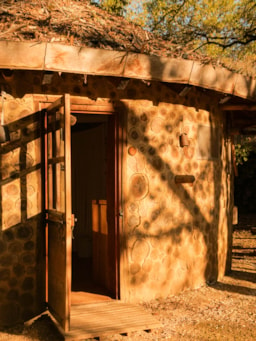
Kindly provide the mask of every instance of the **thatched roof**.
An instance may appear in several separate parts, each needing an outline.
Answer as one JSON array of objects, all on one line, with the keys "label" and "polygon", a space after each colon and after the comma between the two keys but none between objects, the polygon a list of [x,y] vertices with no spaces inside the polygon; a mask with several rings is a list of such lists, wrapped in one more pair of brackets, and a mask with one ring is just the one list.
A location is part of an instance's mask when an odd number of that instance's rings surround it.
[{"label": "thatched roof", "polygon": [[[159,56],[199,60],[205,63],[210,61],[209,57],[190,51],[184,47],[180,46],[144,30],[139,26],[127,21],[122,17],[112,15],[92,4],[87,0],[60,1],[35,0],[37,1],[23,1],[3,0],[0,5],[0,40],[19,41],[46,42],[57,42],[77,46],[100,48],[110,50],[133,52]],[[65,2],[69,2],[69,5],[63,6]]]}]

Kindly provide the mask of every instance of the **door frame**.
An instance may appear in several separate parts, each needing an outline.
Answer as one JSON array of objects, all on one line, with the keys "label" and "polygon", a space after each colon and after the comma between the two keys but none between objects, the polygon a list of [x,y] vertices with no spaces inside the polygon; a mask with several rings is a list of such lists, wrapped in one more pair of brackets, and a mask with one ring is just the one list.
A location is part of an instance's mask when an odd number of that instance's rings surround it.
[{"label": "door frame", "polygon": [[[93,240],[92,242],[95,247],[96,254],[104,257],[101,263],[98,262],[94,263],[95,258],[94,257],[95,253],[93,251],[93,269],[97,269],[93,277],[97,283],[106,289],[106,294],[112,298],[119,299],[119,293],[119,222],[118,217],[120,212],[119,207],[118,183],[119,179],[118,148],[118,114],[111,112],[96,112],[100,122],[101,120],[99,116],[103,117],[102,122],[106,123],[106,127],[108,137],[105,151],[107,160],[107,176],[105,185],[106,187],[106,200],[93,200],[93,215],[96,219],[96,226],[92,224]],[[95,115],[95,112],[86,110],[81,112],[70,112],[73,114],[77,114],[81,117],[83,115]],[[105,226],[106,231],[101,235],[102,222],[99,221],[101,217],[108,222]],[[100,240],[103,235],[108,235],[107,241],[101,244]],[[100,252],[100,248],[102,246],[104,251],[108,250],[106,254]],[[107,211],[103,208],[107,206]]]}]

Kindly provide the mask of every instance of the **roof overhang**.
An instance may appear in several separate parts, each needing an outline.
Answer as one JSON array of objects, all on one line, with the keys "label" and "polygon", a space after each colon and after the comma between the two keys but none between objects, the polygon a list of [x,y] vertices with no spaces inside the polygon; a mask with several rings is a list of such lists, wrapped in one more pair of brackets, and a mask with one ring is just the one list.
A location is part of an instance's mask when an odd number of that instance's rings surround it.
[{"label": "roof overhang", "polygon": [[160,81],[170,83],[176,83],[192,85],[216,91],[254,101],[256,98],[256,79],[250,78],[237,73],[232,72],[222,67],[214,66],[210,64],[203,64],[197,61],[160,57],[149,55],[131,53],[127,51],[117,51],[49,43],[20,42],[8,41],[0,41],[0,69],[38,70],[53,71],[92,75],[109,76]]}]

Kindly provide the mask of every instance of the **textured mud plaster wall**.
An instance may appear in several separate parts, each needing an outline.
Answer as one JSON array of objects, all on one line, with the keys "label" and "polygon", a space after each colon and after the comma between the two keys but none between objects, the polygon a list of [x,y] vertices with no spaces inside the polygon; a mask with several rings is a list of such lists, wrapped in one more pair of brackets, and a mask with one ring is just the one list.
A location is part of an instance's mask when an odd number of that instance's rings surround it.
[{"label": "textured mud plaster wall", "polygon": [[[138,100],[127,103],[128,111],[126,160],[125,210],[124,227],[126,239],[127,259],[128,265],[125,269],[128,276],[126,293],[129,300],[150,299],[177,293],[187,288],[195,288],[208,281],[213,281],[222,276],[225,271],[228,243],[228,231],[230,224],[229,211],[230,201],[230,184],[228,147],[223,135],[223,118],[210,98],[194,90],[185,104],[179,104],[176,97],[171,104],[163,101],[156,104],[152,101]],[[175,175],[192,175],[196,178],[193,184],[175,184]],[[189,145],[182,148],[179,143],[179,136],[183,133],[187,134]]]},{"label": "textured mud plaster wall", "polygon": [[[31,317],[39,310],[37,297],[41,297],[41,302],[44,297],[43,293],[44,281],[39,278],[43,273],[43,266],[40,262],[39,254],[42,254],[43,238],[39,234],[44,232],[40,227],[41,200],[40,143],[38,136],[40,122],[30,123],[22,128],[19,123],[21,118],[28,117],[34,112],[32,96],[22,99],[16,99],[6,93],[1,101],[0,111],[4,116],[4,124],[13,124],[12,141],[0,145],[0,167],[1,171],[0,190],[0,302],[0,325],[6,325],[13,324]],[[16,129],[13,122],[17,122]]]}]

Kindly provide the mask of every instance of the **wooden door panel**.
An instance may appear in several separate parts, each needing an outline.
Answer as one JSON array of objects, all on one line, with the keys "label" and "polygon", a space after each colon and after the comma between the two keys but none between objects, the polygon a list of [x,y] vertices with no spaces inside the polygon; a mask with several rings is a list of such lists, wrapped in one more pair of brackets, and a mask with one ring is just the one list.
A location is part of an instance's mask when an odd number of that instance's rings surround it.
[{"label": "wooden door panel", "polygon": [[65,331],[68,331],[70,326],[70,302],[71,280],[71,240],[72,236],[71,227],[71,187],[70,124],[70,103],[69,95],[65,95],[49,106],[46,110],[46,145],[47,149],[46,154],[46,186],[47,190],[46,197],[46,212],[48,235],[48,305],[51,312]]},{"label": "wooden door panel", "polygon": [[49,221],[48,224],[49,233],[48,246],[48,256],[50,260],[48,270],[49,285],[48,298],[49,309],[60,324],[65,329],[65,317],[63,312],[65,312],[65,299],[63,299],[64,294],[66,290],[65,285],[65,281],[63,281],[63,275],[66,271],[65,248],[65,233],[64,229],[63,224],[58,223]]},{"label": "wooden door panel", "polygon": [[93,278],[95,282],[105,288],[112,298],[119,298],[118,287],[119,281],[118,274],[118,254],[117,250],[118,234],[117,236],[118,230],[116,215],[118,214],[117,205],[118,200],[117,195],[117,181],[118,177],[117,156],[117,121],[115,115],[109,115],[108,122],[106,127],[107,131],[107,135],[105,155],[105,162],[104,169],[106,169],[106,199],[102,200],[92,200],[92,218],[93,240]]},{"label": "wooden door panel", "polygon": [[113,298],[118,298],[118,282],[117,274],[118,270],[117,261],[117,234],[116,207],[117,199],[116,195],[117,191],[117,176],[118,172],[117,165],[117,145],[116,132],[117,124],[115,115],[110,115],[108,118],[107,131],[106,156],[106,200],[99,200],[94,202],[93,207],[93,228],[94,252],[93,256],[94,262],[94,272],[96,276],[103,284]]}]

